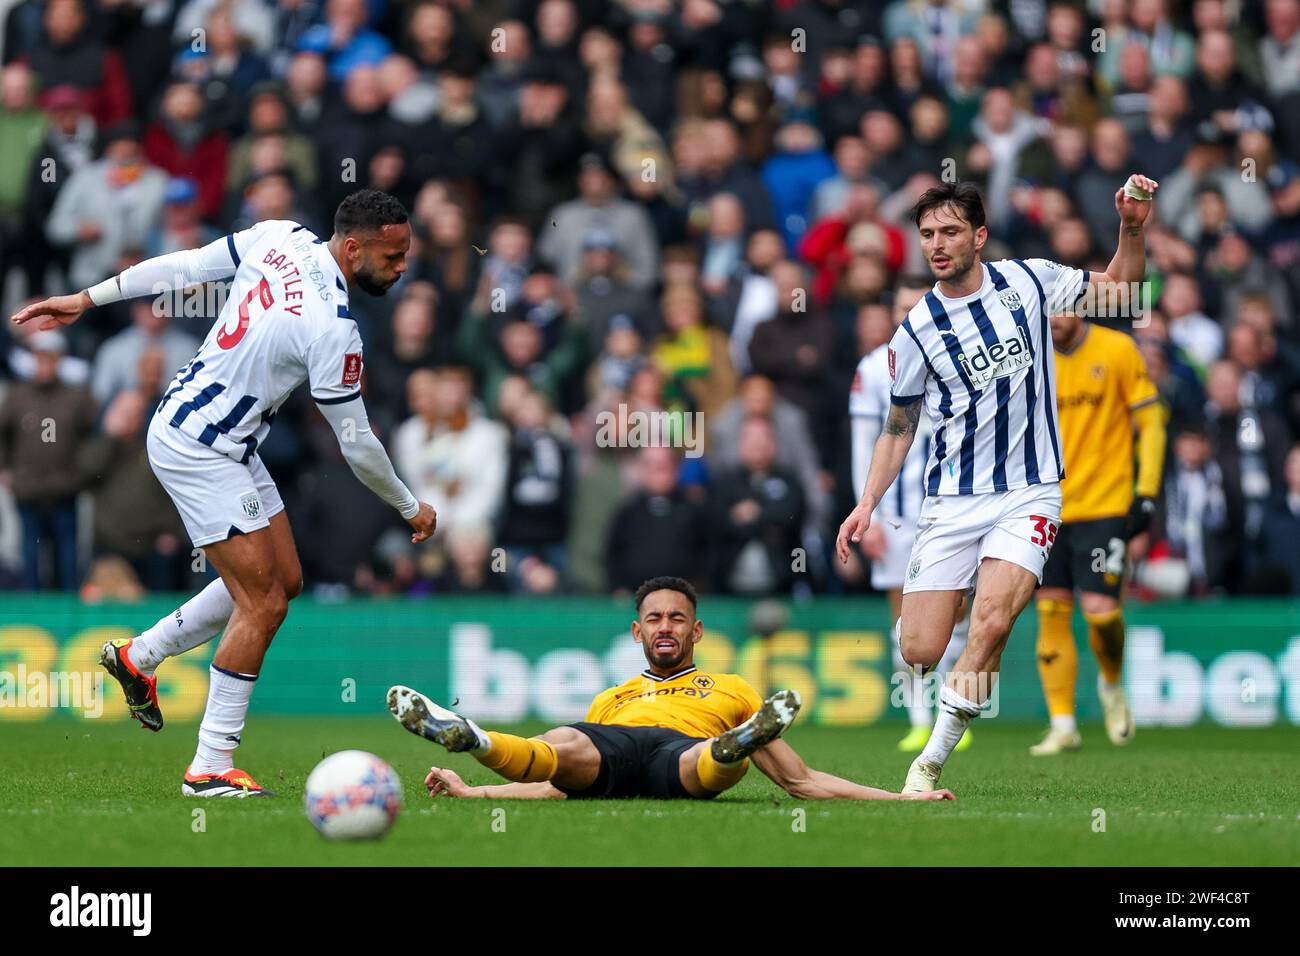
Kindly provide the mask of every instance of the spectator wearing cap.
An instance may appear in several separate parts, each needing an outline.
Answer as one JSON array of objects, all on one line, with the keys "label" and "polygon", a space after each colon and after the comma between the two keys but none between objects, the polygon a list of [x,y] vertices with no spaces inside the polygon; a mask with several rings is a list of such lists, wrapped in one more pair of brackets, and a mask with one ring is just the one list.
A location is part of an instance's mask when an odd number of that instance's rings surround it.
[{"label": "spectator wearing cap", "polygon": [[128,253],[142,248],[161,211],[168,175],[147,162],[136,127],[128,122],[107,132],[102,157],[74,172],[61,189],[45,226],[49,242],[72,251],[68,279],[73,286],[84,289],[119,271]]},{"label": "spectator wearing cap", "polygon": [[[98,411],[87,389],[62,383],[59,377],[59,363],[68,348],[61,331],[34,332],[28,342],[35,364],[32,379],[13,383],[0,406],[0,478],[12,489],[22,524],[25,587],[30,590],[52,587],[71,592],[79,585],[76,496],[83,486],[75,460],[80,446],[93,431]],[[47,544],[52,548],[53,575],[44,572],[43,553]]]},{"label": "spectator wearing cap", "polygon": [[617,180],[605,159],[598,152],[584,154],[579,164],[579,196],[556,207],[548,218],[555,224],[543,224],[537,252],[553,265],[566,283],[576,280],[582,261],[582,243],[588,233],[602,227],[615,237],[631,269],[631,282],[635,288],[646,289],[654,282],[658,266],[658,249],[651,220],[643,208],[619,196]]},{"label": "spectator wearing cap", "polygon": [[837,174],[834,162],[823,146],[821,135],[808,112],[792,110],[778,132],[774,151],[762,168],[762,177],[771,197],[778,226],[788,249],[793,250],[807,229],[812,198],[819,184]]},{"label": "spectator wearing cap", "polygon": [[226,176],[226,163],[229,146],[228,137],[224,130],[210,128],[204,115],[204,99],[197,86],[188,82],[177,82],[169,85],[162,100],[157,121],[146,130],[143,142],[144,155],[149,162],[175,177],[184,177],[199,183],[199,209],[206,220],[216,221],[221,210]]},{"label": "spectator wearing cap", "polygon": [[231,145],[226,168],[225,189],[238,192],[257,173],[272,167],[259,168],[254,156],[266,137],[278,137],[280,141],[280,155],[274,167],[287,167],[292,171],[296,182],[305,190],[314,190],[318,175],[318,161],[316,147],[313,140],[291,128],[291,113],[284,88],[274,81],[266,81],[254,87],[250,95],[245,134]]},{"label": "spectator wearing cap", "polygon": [[0,70],[0,168],[10,172],[0,179],[0,308],[3,308],[7,274],[15,263],[22,266],[27,279],[29,295],[41,291],[39,263],[28,255],[28,239],[23,233],[23,213],[28,201],[29,180],[27,173],[35,161],[46,138],[47,120],[35,104],[33,74],[26,64],[15,62]]},{"label": "spectator wearing cap", "polygon": [[101,408],[107,408],[121,391],[136,386],[140,359],[145,352],[155,349],[161,351],[164,380],[168,379],[198,351],[201,340],[172,327],[167,307],[149,297],[131,300],[130,309],[132,325],[127,329],[109,338],[95,353],[92,369],[91,390],[92,396]]},{"label": "spectator wearing cap", "polygon": [[631,286],[629,269],[623,258],[616,239],[607,229],[595,228],[584,237],[582,262],[574,288],[578,320],[586,331],[590,354],[597,354],[605,343],[615,316],[621,316],[635,327],[642,338],[648,337],[656,324],[650,315],[650,301],[646,291]]},{"label": "spectator wearing cap", "polygon": [[87,105],[98,126],[105,128],[129,119],[132,111],[130,88],[119,56],[116,51],[107,47],[88,29],[88,15],[83,0],[48,0],[44,7],[42,36],[38,43],[22,55],[45,89],[67,84],[77,87],[87,97]]}]

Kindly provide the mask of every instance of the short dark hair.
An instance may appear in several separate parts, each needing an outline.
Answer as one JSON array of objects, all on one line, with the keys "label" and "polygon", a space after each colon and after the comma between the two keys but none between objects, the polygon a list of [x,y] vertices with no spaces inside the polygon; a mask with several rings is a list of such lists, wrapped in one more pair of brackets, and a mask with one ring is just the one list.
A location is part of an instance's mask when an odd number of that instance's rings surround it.
[{"label": "short dark hair", "polygon": [[977,187],[971,182],[960,183],[942,183],[925,191],[919,199],[913,209],[914,224],[919,228],[920,222],[926,213],[951,205],[957,207],[961,215],[975,230],[986,224],[986,216],[982,197]]},{"label": "short dark hair", "polygon": [[660,590],[671,590],[682,594],[690,601],[693,611],[698,607],[698,597],[695,589],[687,580],[673,576],[657,576],[647,580],[638,587],[635,593],[635,604],[638,614],[645,598],[651,593]]},{"label": "short dark hair", "polygon": [[352,193],[340,203],[334,217],[334,234],[345,236],[358,233],[380,231],[384,226],[405,224],[408,220],[408,215],[401,202],[392,196],[379,190],[363,189]]}]

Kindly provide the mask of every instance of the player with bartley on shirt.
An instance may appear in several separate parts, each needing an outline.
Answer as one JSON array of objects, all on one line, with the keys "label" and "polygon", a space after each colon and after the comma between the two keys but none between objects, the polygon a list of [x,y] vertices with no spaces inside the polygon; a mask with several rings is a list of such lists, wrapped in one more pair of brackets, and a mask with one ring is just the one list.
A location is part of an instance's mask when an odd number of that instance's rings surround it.
[{"label": "player with bartley on shirt", "polygon": [[900,641],[902,657],[915,671],[936,667],[950,639],[959,602],[973,580],[976,586],[966,646],[941,690],[934,730],[907,773],[903,792],[934,791],[946,760],[970,723],[987,704],[1011,628],[1038,585],[1060,521],[1064,471],[1057,413],[1054,360],[1048,317],[1074,307],[1086,293],[1101,301],[1128,301],[1115,288],[1139,283],[1145,272],[1144,227],[1158,183],[1135,173],[1113,198],[1121,221],[1117,250],[1105,273],[1096,274],[1040,259],[983,262],[980,254],[988,238],[982,197],[972,183],[944,184],[925,191],[913,211],[921,245],[937,285],[913,308],[889,343],[890,410],[874,451],[862,498],[840,527],[835,547],[842,562],[872,524],[872,513],[898,475],[915,435],[924,403],[934,435],[925,475],[926,493],[903,586]]},{"label": "player with bartley on shirt", "polygon": [[86,290],[33,303],[12,317],[16,325],[41,318],[41,329],[73,323],[90,307],[210,281],[231,280],[231,293],[196,356],[174,376],[149,425],[147,447],[151,468],[177,508],[196,549],[201,547],[221,576],[136,638],[109,641],[101,649],[100,663],[121,684],[133,718],[155,733],[163,728],[154,672],[161,662],[224,634],[212,660],[208,698],[195,755],[182,779],[182,795],[204,797],[272,796],[232,762],[241,741],[249,702],[268,647],[286,616],[288,602],[302,590],[302,571],[283,501],[257,451],[280,407],[300,384],[308,380],[313,400],[338,437],[342,454],[358,478],[411,524],[413,542],[425,541],[435,531],[435,509],[415,498],[397,475],[369,423],[361,393],[362,343],[349,309],[349,286],[355,284],[371,295],[383,295],[403,274],[412,235],[405,210],[395,198],[376,190],[361,190],[348,196],[336,210],[333,236],[326,241],[292,220],[268,220],[199,248],[148,259]]}]

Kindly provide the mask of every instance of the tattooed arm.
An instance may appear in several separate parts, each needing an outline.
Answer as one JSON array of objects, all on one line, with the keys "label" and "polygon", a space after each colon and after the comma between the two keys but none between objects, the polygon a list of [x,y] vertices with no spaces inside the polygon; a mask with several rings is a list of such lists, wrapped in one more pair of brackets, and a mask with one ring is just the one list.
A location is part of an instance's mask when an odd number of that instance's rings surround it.
[{"label": "tattooed arm", "polygon": [[898,475],[914,440],[923,404],[923,396],[919,396],[903,401],[893,400],[882,433],[875,443],[865,487],[860,501],[840,527],[835,548],[842,562],[848,561],[849,543],[857,544],[870,526],[872,511]]}]

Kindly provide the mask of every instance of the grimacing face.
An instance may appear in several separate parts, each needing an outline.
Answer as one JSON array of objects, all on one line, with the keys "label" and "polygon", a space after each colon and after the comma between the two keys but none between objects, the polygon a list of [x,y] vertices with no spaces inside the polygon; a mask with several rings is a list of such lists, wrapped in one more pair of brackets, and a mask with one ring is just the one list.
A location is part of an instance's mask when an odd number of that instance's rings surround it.
[{"label": "grimacing face", "polygon": [[949,205],[927,211],[921,218],[918,229],[923,253],[936,280],[957,284],[972,268],[975,258],[987,239],[987,229],[982,226],[975,230],[955,206]]},{"label": "grimacing face", "polygon": [[368,294],[378,296],[385,294],[398,280],[406,269],[406,258],[410,245],[411,231],[408,223],[384,226],[376,233],[359,236],[348,236],[345,249],[353,265],[353,280]]},{"label": "grimacing face", "polygon": [[632,636],[641,645],[647,661],[652,668],[667,671],[678,670],[692,663],[694,646],[702,637],[703,627],[687,597],[678,591],[664,589],[651,592],[643,600],[637,620],[632,623]]}]

